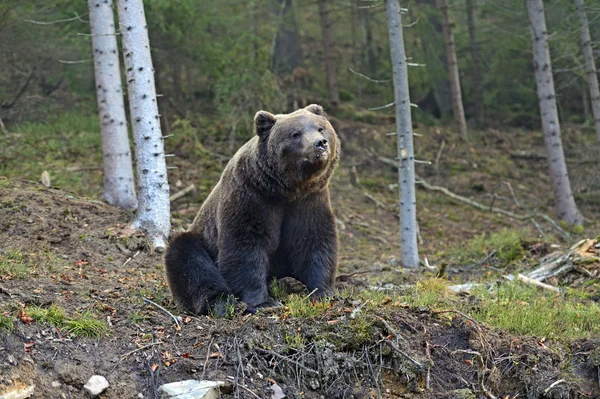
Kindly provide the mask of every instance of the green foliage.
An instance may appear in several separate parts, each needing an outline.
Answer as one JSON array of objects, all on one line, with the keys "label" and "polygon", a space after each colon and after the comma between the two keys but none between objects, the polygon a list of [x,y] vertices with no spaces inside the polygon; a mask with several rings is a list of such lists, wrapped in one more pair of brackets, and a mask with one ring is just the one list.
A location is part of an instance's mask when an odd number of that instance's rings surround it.
[{"label": "green foliage", "polygon": [[29,277],[29,271],[28,262],[26,257],[20,250],[16,249],[11,249],[0,255],[0,275],[4,275],[15,278],[22,279]]},{"label": "green foliage", "polygon": [[31,306],[26,308],[25,311],[28,314],[36,321],[40,323],[45,323],[53,325],[59,327],[63,326],[67,318],[65,311],[61,308],[54,304],[47,308],[43,308],[38,306]]},{"label": "green foliage", "polygon": [[14,328],[14,323],[13,318],[5,314],[0,313],[0,331],[9,332],[11,332]]},{"label": "green foliage", "polygon": [[484,233],[476,237],[464,246],[453,250],[453,256],[460,262],[464,263],[468,262],[471,263],[483,259],[492,252],[495,252],[494,257],[500,260],[502,266],[506,266],[512,262],[522,257],[523,253],[522,242],[526,237],[525,233],[517,230],[503,229],[488,236]]},{"label": "green foliage", "polygon": [[526,285],[518,283],[509,283],[499,286],[496,293],[490,294],[486,291],[476,294],[482,301],[473,313],[473,317],[491,325],[514,333],[532,335],[539,337],[558,338],[584,338],[600,335],[600,305],[594,302],[582,303],[580,299],[564,297]]},{"label": "green foliage", "polygon": [[299,318],[311,318],[325,313],[330,307],[330,301],[326,298],[316,301],[304,295],[293,294],[288,297],[284,304],[285,314],[292,317]]},{"label": "green foliage", "polygon": [[25,308],[25,313],[29,315],[32,319],[39,323],[46,323],[62,329],[70,335],[76,337],[83,337],[96,338],[108,334],[109,330],[107,325],[104,322],[97,319],[88,311],[70,318],[63,309],[52,303],[50,307],[46,308],[35,306],[29,306]]},{"label": "green foliage", "polygon": [[108,326],[103,322],[93,317],[89,312],[86,312],[71,319],[66,320],[64,323],[64,329],[70,334],[77,337],[99,338],[109,332]]},{"label": "green foliage", "polygon": [[[39,180],[43,170],[49,171],[52,185],[81,194],[90,195],[99,194],[101,190],[102,178],[101,172],[102,162],[101,139],[99,132],[98,118],[94,115],[86,115],[79,113],[65,113],[54,117],[45,122],[28,122],[17,127],[14,135],[9,136],[7,145],[0,147],[0,174],[15,179]],[[80,160],[75,164],[71,164],[72,160]],[[82,170],[68,171],[70,168]]]}]

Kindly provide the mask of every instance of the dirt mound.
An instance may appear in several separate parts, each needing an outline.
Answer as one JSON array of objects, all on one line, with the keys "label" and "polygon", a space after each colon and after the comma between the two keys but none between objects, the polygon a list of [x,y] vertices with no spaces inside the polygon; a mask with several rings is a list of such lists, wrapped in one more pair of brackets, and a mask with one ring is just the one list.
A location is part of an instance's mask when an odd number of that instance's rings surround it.
[{"label": "dirt mound", "polygon": [[[100,203],[32,183],[0,181],[0,313],[5,321],[0,352],[0,394],[17,386],[35,385],[34,398],[86,397],[82,387],[93,374],[105,375],[111,385],[102,398],[155,398],[160,384],[189,378],[228,380],[230,390],[221,396],[242,398],[273,397],[272,384],[278,384],[289,398],[384,398],[407,397],[472,398],[480,396],[544,398],[592,397],[599,394],[597,374],[600,361],[599,340],[567,342],[546,341],[500,333],[455,312],[433,312],[427,309],[410,309],[383,293],[346,292],[326,303],[311,303],[300,297],[278,309],[256,315],[232,315],[231,319],[181,316],[181,327],[176,327],[168,313],[144,301],[146,297],[178,316],[165,283],[161,256],[149,253],[142,237],[119,237],[118,230],[132,215]],[[100,321],[108,333],[96,338],[74,337],[67,324],[48,317],[44,323],[32,313],[36,309],[53,309],[65,319],[76,320],[83,314]]]}]

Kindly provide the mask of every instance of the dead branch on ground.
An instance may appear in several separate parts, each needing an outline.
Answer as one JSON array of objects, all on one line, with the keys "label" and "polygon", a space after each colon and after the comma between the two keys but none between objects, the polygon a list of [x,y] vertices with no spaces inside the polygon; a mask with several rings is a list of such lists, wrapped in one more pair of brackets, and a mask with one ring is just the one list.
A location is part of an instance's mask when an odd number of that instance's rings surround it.
[{"label": "dead branch on ground", "polygon": [[490,392],[485,386],[484,381],[486,372],[489,370],[485,364],[484,360],[482,356],[479,352],[475,351],[467,350],[456,350],[451,353],[453,356],[458,353],[462,353],[472,355],[477,359],[478,369],[478,381],[479,387],[482,393],[489,399],[497,399],[497,397]]}]

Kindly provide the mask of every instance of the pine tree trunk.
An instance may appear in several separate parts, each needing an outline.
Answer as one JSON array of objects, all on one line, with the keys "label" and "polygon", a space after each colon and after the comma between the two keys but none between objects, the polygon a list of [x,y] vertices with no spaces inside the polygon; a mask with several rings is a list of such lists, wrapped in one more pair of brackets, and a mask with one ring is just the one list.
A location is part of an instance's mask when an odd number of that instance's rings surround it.
[{"label": "pine tree trunk", "polygon": [[329,20],[329,12],[326,4],[326,0],[319,0],[318,5],[321,25],[325,67],[326,67],[326,80],[330,102],[333,107],[337,107],[340,101],[337,80],[337,74],[335,64],[333,45],[331,34],[331,28]]},{"label": "pine tree trunk", "polygon": [[448,0],[439,0],[439,5],[442,15],[442,22],[446,46],[451,94],[453,112],[455,121],[459,132],[464,140],[468,140],[467,132],[467,128],[462,100],[460,81],[454,38],[449,15]]},{"label": "pine tree trunk", "polygon": [[475,5],[473,4],[473,0],[466,0],[467,16],[470,44],[472,68],[473,94],[473,99],[475,115],[475,119],[478,126],[482,126],[484,114],[483,97],[483,91],[481,81],[481,77],[478,46],[476,36]]},{"label": "pine tree trunk", "polygon": [[300,38],[294,9],[293,0],[273,0],[273,9],[278,27],[273,40],[272,59],[272,70],[278,74],[290,74],[302,62],[302,54],[300,46]]},{"label": "pine tree trunk", "polygon": [[595,63],[594,58],[589,27],[583,0],[574,0],[578,13],[580,25],[580,33],[588,83],[592,107],[592,111],[597,138],[600,143],[600,91]]},{"label": "pine tree trunk", "polygon": [[138,205],[136,196],[131,153],[129,142],[127,123],[125,112],[120,69],[120,65],[114,21],[114,14],[112,0],[103,1],[99,0],[88,0],[89,15],[92,38],[92,45],[98,108],[103,147],[104,185],[103,195],[109,204],[125,209],[135,209]]},{"label": "pine tree trunk", "polygon": [[146,21],[142,0],[118,0],[118,13],[126,71],[131,120],[135,146],[138,188],[140,193],[138,210],[133,226],[144,231],[157,251],[164,250],[170,231],[170,212],[169,189],[163,141],[157,104],[153,69]]},{"label": "pine tree trunk", "polygon": [[409,91],[407,63],[401,22],[400,7],[398,0],[386,0],[386,6],[388,22],[389,41],[393,73],[394,93],[396,116],[396,127],[399,167],[400,211],[400,230],[402,250],[402,263],[404,267],[417,268],[419,261],[417,239],[416,206],[413,138]]},{"label": "pine tree trunk", "polygon": [[564,155],[561,136],[553,78],[545,19],[543,0],[526,0],[531,27],[531,33],[534,67],[536,78],[542,125],[549,163],[549,169],[558,216],[570,225],[582,225],[583,219],[575,203],[571,188]]}]

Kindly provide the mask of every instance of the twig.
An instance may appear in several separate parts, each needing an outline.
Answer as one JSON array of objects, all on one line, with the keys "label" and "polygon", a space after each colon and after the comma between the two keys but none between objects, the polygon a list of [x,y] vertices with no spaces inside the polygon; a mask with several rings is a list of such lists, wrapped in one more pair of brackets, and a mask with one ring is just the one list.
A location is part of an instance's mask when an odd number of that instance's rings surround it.
[{"label": "twig", "polygon": [[[387,108],[391,107],[395,105],[395,101],[390,103],[382,106],[370,108],[367,109],[373,111]],[[418,108],[418,105],[416,104],[411,103],[410,106],[416,108]]]},{"label": "twig", "polygon": [[383,318],[379,316],[376,316],[378,320],[380,320],[384,325],[389,332],[393,334],[396,338],[396,342],[401,341],[406,344],[408,344],[408,342],[396,332],[388,322]]},{"label": "twig", "polygon": [[14,98],[11,103],[2,104],[2,108],[7,109],[8,109],[15,105],[16,103],[26,90],[32,78],[34,73],[36,70],[36,68],[33,68],[30,72],[26,80],[15,97]]},{"label": "twig", "polygon": [[318,375],[320,373],[319,372],[311,368],[310,368],[299,362],[282,355],[276,352],[269,350],[261,348],[255,348],[256,351],[273,356],[287,362],[291,363],[312,374]]},{"label": "twig", "polygon": [[137,251],[133,256],[128,258],[121,267],[122,268],[126,266],[129,262],[137,256],[139,255],[140,251]]},{"label": "twig", "polygon": [[365,78],[365,79],[374,83],[387,83],[391,82],[391,79],[381,80],[374,79],[367,76],[363,74],[358,72],[351,68],[349,68],[350,72],[351,72],[361,77]]},{"label": "twig", "polygon": [[363,345],[363,351],[364,349],[366,359],[368,364],[369,370],[373,379],[377,392],[377,399],[381,399],[381,393],[380,388],[378,383],[378,379],[373,369],[369,354],[365,345]]},{"label": "twig", "polygon": [[548,284],[546,284],[534,279],[521,274],[517,274],[517,280],[521,281],[521,282],[541,288],[559,293],[563,291],[559,288]]},{"label": "twig", "polygon": [[367,192],[364,192],[363,195],[368,199],[374,202],[376,206],[384,209],[386,208],[385,204],[375,198],[374,196]]},{"label": "twig", "polygon": [[111,370],[109,374],[113,374],[112,373],[118,366],[121,363],[128,357],[133,354],[137,352],[148,348],[153,346],[162,344],[162,342],[161,341],[157,341],[140,347],[125,354],[121,356],[121,357],[117,363]]},{"label": "twig", "polygon": [[154,302],[147,298],[143,298],[144,302],[148,303],[155,306],[160,309],[166,313],[174,320],[176,325],[180,328],[181,326],[177,317],[175,316],[170,312],[166,309],[160,305]]},{"label": "twig", "polygon": [[516,206],[520,208],[521,206],[510,183],[508,182],[504,182],[504,184],[506,184],[509,189],[510,192],[516,205]]},{"label": "twig", "polygon": [[58,62],[64,64],[78,64],[91,62],[92,60],[90,57],[89,59],[77,60],[63,60],[59,59]]},{"label": "twig", "polygon": [[305,299],[305,300],[310,298],[312,294],[313,294],[318,291],[318,288],[313,289],[308,295],[306,295],[304,299]]},{"label": "twig", "polygon": [[[24,22],[41,25],[50,25],[58,23],[68,22],[76,20],[78,20],[85,23],[77,13],[75,13],[75,17],[60,20],[50,21],[41,21],[31,20],[25,19]],[[83,16],[87,15],[87,13],[85,13],[81,16]]]},{"label": "twig", "polygon": [[485,364],[484,360],[482,356],[479,352],[475,351],[467,350],[456,350],[450,353],[454,356],[457,353],[462,353],[472,355],[476,357],[478,361],[478,380],[480,389],[485,396],[489,399],[497,399],[497,397],[490,392],[484,385],[485,374],[488,369]]},{"label": "twig", "polygon": [[204,378],[205,373],[208,362],[210,358],[212,344],[213,344],[214,337],[212,336],[211,335],[211,339],[207,348],[206,358],[203,366],[202,379]]},{"label": "twig", "polygon": [[565,379],[561,379],[559,380],[558,380],[553,383],[544,391],[544,395],[547,395],[549,391],[555,387],[556,386],[562,383],[565,383],[566,381]]},{"label": "twig", "polygon": [[393,350],[407,359],[421,371],[425,370],[424,369],[423,365],[414,359],[409,355],[405,352],[403,351],[396,345],[391,341],[387,339],[381,335],[381,336],[384,340],[383,342],[390,346]]},{"label": "twig", "polygon": [[190,185],[169,197],[170,202],[173,202],[183,197],[195,189],[195,184],[190,184]]},{"label": "twig", "polygon": [[460,311],[456,310],[441,310],[439,311],[433,311],[432,314],[436,314],[453,313],[457,314],[468,320],[474,324],[474,325],[478,326],[478,322],[476,321],[472,318]]},{"label": "twig", "polygon": [[442,140],[442,142],[436,156],[435,161],[435,165],[436,177],[439,177],[439,165],[443,150],[444,150],[446,144],[445,140]]},{"label": "twig", "polygon": [[[256,398],[258,399],[262,399],[259,396],[247,387],[245,385],[238,383],[236,383],[237,386],[245,390]],[[230,376],[227,376],[227,379],[232,380],[234,383],[236,379]]]}]

